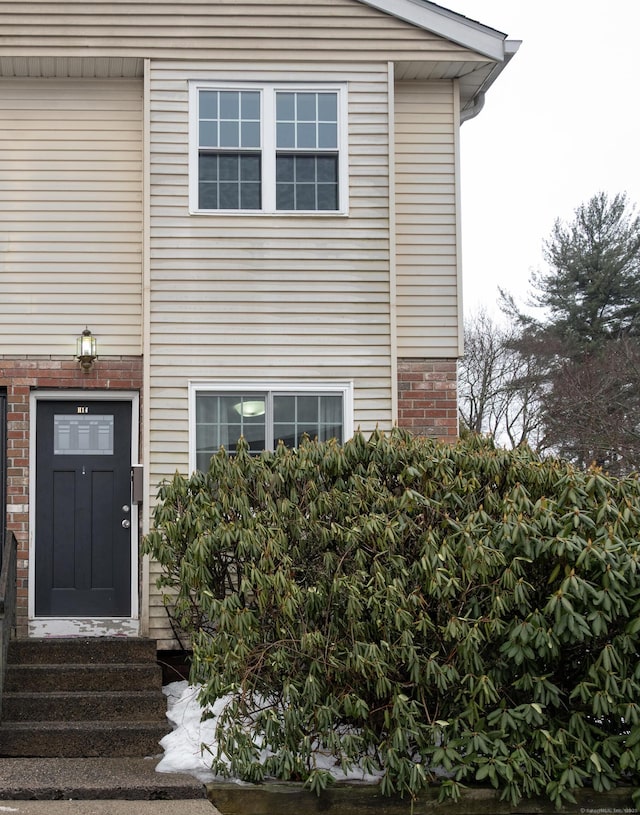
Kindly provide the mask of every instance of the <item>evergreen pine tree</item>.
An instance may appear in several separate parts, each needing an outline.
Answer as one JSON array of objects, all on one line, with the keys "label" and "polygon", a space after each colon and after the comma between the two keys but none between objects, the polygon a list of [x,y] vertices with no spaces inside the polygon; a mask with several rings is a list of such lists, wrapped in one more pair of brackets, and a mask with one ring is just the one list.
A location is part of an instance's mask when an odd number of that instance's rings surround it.
[{"label": "evergreen pine tree", "polygon": [[596,464],[617,475],[625,474],[640,467],[640,218],[623,193],[611,198],[602,191],[577,208],[572,222],[557,221],[545,247],[546,271],[533,275],[530,303],[542,316],[532,316],[518,310],[511,298],[505,297],[506,308],[517,321],[521,330],[516,346],[524,354],[533,355],[540,361],[543,433],[539,434],[553,451],[582,466]]}]

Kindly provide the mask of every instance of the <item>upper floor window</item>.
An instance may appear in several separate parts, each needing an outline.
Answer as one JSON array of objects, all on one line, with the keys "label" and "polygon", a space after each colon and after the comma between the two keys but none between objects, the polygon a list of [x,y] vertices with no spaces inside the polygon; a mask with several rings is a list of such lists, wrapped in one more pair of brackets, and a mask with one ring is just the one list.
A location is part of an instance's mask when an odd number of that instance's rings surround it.
[{"label": "upper floor window", "polygon": [[340,213],[346,210],[346,119],[345,115],[346,93],[343,87],[299,87],[267,85],[258,87],[220,87],[191,83],[192,128],[191,133],[191,209],[196,212]]},{"label": "upper floor window", "polygon": [[198,180],[198,208],[205,210],[241,209],[261,210],[261,106],[259,91],[209,90],[199,90],[198,101],[198,131],[199,153]]}]

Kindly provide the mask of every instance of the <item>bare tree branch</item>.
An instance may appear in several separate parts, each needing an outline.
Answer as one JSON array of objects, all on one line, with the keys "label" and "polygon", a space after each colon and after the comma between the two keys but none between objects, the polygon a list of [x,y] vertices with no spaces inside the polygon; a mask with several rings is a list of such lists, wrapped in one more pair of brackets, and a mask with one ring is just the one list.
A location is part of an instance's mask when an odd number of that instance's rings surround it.
[{"label": "bare tree branch", "polygon": [[540,428],[538,398],[539,378],[532,374],[537,365],[535,357],[524,354],[516,348],[519,332],[513,324],[501,325],[489,316],[486,310],[481,310],[465,322],[465,354],[460,366],[459,385],[459,406],[461,422],[472,432],[490,434],[500,443],[514,447],[524,443],[537,447],[540,440]]}]

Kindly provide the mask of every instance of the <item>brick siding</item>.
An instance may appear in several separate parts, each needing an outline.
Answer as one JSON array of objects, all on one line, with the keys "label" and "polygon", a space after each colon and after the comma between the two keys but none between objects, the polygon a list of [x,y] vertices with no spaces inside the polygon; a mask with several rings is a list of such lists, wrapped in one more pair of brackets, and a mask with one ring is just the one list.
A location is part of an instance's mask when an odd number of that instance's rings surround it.
[{"label": "brick siding", "polygon": [[455,359],[399,359],[398,364],[398,426],[409,429],[413,434],[434,437],[444,441],[454,441],[458,435],[457,376],[457,363]]},{"label": "brick siding", "polygon": [[18,542],[17,583],[17,622],[18,636],[25,636],[27,631],[28,602],[29,514],[29,463],[30,395],[33,389],[114,390],[142,391],[142,356],[100,357],[88,373],[84,373],[76,360],[50,358],[0,358],[0,387],[7,389],[7,529],[14,532]]}]

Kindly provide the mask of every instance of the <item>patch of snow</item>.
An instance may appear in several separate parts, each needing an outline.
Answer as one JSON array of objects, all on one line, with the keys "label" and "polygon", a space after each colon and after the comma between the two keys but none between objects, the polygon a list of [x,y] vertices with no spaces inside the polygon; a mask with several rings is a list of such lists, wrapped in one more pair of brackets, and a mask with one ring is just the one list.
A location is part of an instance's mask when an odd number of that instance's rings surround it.
[{"label": "patch of snow", "polygon": [[[163,689],[167,699],[167,717],[175,729],[160,741],[165,754],[156,766],[156,771],[167,773],[185,773],[192,774],[204,783],[217,779],[210,767],[210,756],[208,751],[202,749],[202,743],[206,744],[211,752],[215,753],[217,749],[215,734],[217,719],[232,700],[232,696],[223,697],[217,700],[210,709],[211,717],[202,722],[203,710],[198,701],[199,687],[190,685],[185,681],[167,684]],[[345,773],[340,766],[336,766],[335,757],[326,751],[319,750],[314,753],[314,760],[316,768],[328,770],[337,781],[352,781],[377,783],[382,775],[365,773],[361,767],[354,767]],[[263,758],[268,755],[263,750]]]},{"label": "patch of snow", "polygon": [[199,688],[184,681],[170,683],[162,688],[167,698],[167,716],[173,727],[173,731],[161,739],[160,744],[164,751],[164,755],[156,767],[156,771],[167,773],[188,773],[194,775],[204,783],[211,781],[215,778],[206,759],[207,753],[202,751],[202,743],[214,746],[215,718],[201,721],[203,711],[198,701]]}]

